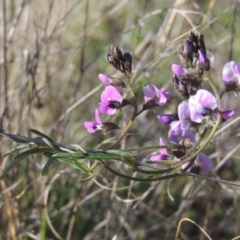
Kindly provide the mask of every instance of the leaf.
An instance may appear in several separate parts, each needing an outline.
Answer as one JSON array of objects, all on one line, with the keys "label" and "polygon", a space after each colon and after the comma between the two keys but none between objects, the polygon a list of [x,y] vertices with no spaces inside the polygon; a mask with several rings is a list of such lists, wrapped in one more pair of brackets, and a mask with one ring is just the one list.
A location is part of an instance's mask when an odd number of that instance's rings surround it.
[{"label": "leaf", "polygon": [[51,166],[55,159],[54,158],[50,158],[44,166],[42,170],[41,175],[44,176],[47,172],[50,166]]},{"label": "leaf", "polygon": [[[33,147],[30,149],[37,148],[35,149],[40,148],[34,144],[35,143],[27,143],[29,144],[24,144],[20,145],[6,153],[4,156],[5,157],[13,153],[18,152],[20,151],[18,150],[21,150],[25,148],[28,148]],[[33,148],[34,145],[36,146],[34,147]]]},{"label": "leaf", "polygon": [[66,158],[56,158],[56,160],[62,163],[72,167],[78,170],[82,171],[86,173],[89,173],[91,170],[87,167],[84,165],[79,163],[75,160],[73,160]]},{"label": "leaf", "polygon": [[1,179],[16,165],[22,160],[26,158],[27,156],[38,153],[41,153],[45,151],[49,150],[49,148],[41,148],[39,149],[31,149],[22,153],[21,153],[18,155],[11,161],[10,162],[3,171],[1,175],[0,174],[0,179]]},{"label": "leaf", "polygon": [[39,131],[34,129],[30,129],[31,132],[35,133],[35,134],[47,139],[52,142],[54,142],[54,140],[44,134]]},{"label": "leaf", "polygon": [[[69,158],[86,159],[93,159],[100,160],[104,159],[115,160],[121,160],[123,159],[123,155],[115,154],[106,152],[90,153],[86,153],[79,152],[75,153],[57,153],[53,154],[53,157],[62,158]],[[129,155],[128,157],[130,157]]]},{"label": "leaf", "polygon": [[88,177],[78,181],[80,182],[78,183],[84,182],[90,180],[96,176],[94,174],[90,174]]}]

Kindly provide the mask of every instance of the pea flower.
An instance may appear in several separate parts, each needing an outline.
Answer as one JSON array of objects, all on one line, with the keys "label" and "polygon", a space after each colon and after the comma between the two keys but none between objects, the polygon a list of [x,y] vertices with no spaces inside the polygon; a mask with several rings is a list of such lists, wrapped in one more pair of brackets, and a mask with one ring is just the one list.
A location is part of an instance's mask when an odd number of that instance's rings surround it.
[{"label": "pea flower", "polygon": [[121,87],[125,88],[126,87],[124,82],[120,79],[105,75],[106,74],[101,74],[101,72],[98,76],[101,82],[106,85],[111,85],[117,87]]},{"label": "pea flower", "polygon": [[[197,173],[205,174],[209,172],[212,168],[212,162],[210,158],[206,155],[204,153],[200,153],[197,157],[192,165],[188,171],[194,172]],[[189,163],[188,161],[187,163],[183,164],[182,167],[183,169],[187,167]]]},{"label": "pea flower", "polygon": [[98,109],[96,109],[95,112],[95,121],[97,122],[93,122],[89,121],[84,122],[84,125],[86,129],[89,133],[95,133],[97,131],[102,130],[102,123],[99,113]]},{"label": "pea flower", "polygon": [[179,145],[182,140],[188,139],[193,143],[197,142],[196,141],[194,133],[189,129],[186,129],[182,128],[182,125],[180,119],[179,121],[175,121],[170,124],[170,129],[168,135],[168,140],[173,143],[177,145]]},{"label": "pea flower", "polygon": [[100,117],[98,109],[96,109],[95,112],[95,121],[97,122],[88,121],[84,122],[84,126],[89,133],[94,133],[101,130],[103,134],[106,134],[106,132],[111,130],[118,129],[120,128],[114,123],[110,122],[102,122],[101,118]]},{"label": "pea flower", "polygon": [[162,147],[166,145],[164,143],[161,137],[159,140],[159,144],[161,148],[160,147],[160,154],[154,155],[149,159],[152,161],[159,161],[168,159],[169,156],[171,156],[168,152],[166,148],[162,148]]},{"label": "pea flower", "polygon": [[190,117],[193,122],[201,123],[205,116],[208,115],[208,109],[213,110],[217,109],[217,102],[215,97],[209,92],[205,90],[201,89],[197,91],[196,95],[190,97],[189,102]]},{"label": "pea flower", "polygon": [[106,114],[110,115],[114,115],[117,111],[117,110],[121,108],[122,106],[123,99],[121,95],[115,87],[111,86],[107,86],[101,95],[101,102],[99,103],[100,107],[99,108],[100,112]]},{"label": "pea flower", "polygon": [[165,104],[171,97],[170,93],[169,92],[164,90],[165,89],[158,89],[155,85],[151,84],[150,84],[145,87],[143,87],[143,90],[145,103],[143,108],[146,110],[157,106],[161,106]]},{"label": "pea flower", "polygon": [[181,125],[182,128],[189,128],[191,124],[190,117],[190,111],[188,102],[184,101],[180,104],[179,103],[178,110],[178,115]]},{"label": "pea flower", "polygon": [[222,72],[222,76],[223,82],[226,87],[226,90],[229,91],[238,89],[240,86],[240,65],[235,61],[230,61],[232,62],[227,62],[224,66]]}]

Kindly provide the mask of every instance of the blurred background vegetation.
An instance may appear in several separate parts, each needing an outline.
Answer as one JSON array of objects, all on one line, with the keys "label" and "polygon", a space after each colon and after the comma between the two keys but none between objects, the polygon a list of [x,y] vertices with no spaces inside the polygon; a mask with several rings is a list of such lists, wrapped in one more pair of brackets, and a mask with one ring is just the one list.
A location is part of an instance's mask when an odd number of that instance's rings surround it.
[{"label": "blurred background vegetation", "polygon": [[[98,104],[103,87],[97,76],[101,73],[117,77],[124,77],[108,64],[105,57],[112,43],[133,55],[133,68],[132,81],[138,102],[142,102],[142,86],[151,83],[169,90],[173,97],[169,104],[154,111],[146,111],[137,118],[128,136],[118,148],[157,145],[160,137],[166,138],[168,129],[157,121],[156,114],[176,112],[177,106],[182,100],[181,96],[174,90],[171,79],[171,63],[179,63],[176,46],[186,39],[190,30],[195,30],[204,34],[207,48],[212,67],[211,72],[219,91],[223,90],[221,79],[221,71],[224,64],[233,59],[240,62],[240,1],[210,0],[179,0],[169,1],[147,0],[97,0],[47,0],[43,1],[29,0],[2,0],[0,10],[0,41],[1,45],[0,56],[0,113],[4,118],[4,129],[11,133],[34,137],[30,129],[35,128],[59,142],[66,144],[76,143],[88,148],[104,148],[120,135],[120,131],[114,131],[104,136],[99,132],[93,135],[88,134],[83,126],[83,121],[94,120],[94,111]],[[232,239],[240,234],[240,189],[227,185],[186,177],[150,183],[142,183],[123,180],[99,167],[96,178],[86,182],[78,182],[86,176],[56,162],[46,176],[40,176],[41,170],[47,159],[41,155],[34,155],[23,161],[1,180],[0,203],[0,239],[85,239],[117,239],[121,240],[150,239],[174,239],[178,227],[180,231],[178,239],[208,239],[202,231],[188,219],[201,226],[212,239]],[[239,160],[239,96],[230,93],[222,98],[226,108],[237,109],[236,117],[225,124],[223,131],[216,136],[206,151],[215,164],[210,176],[236,182],[240,175]],[[17,145],[8,139],[1,137],[1,171],[11,159],[13,155],[3,158],[4,154]],[[114,121],[123,128],[129,116],[127,111],[114,116]],[[115,166],[120,172],[131,175],[135,174],[118,162]],[[104,120],[112,119],[104,116]]]}]

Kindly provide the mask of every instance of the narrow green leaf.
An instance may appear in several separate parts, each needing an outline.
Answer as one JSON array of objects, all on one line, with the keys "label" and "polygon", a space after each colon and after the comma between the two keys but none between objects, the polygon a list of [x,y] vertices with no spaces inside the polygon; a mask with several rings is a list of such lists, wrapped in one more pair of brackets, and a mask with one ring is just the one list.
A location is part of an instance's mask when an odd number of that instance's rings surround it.
[{"label": "narrow green leaf", "polygon": [[47,172],[50,166],[51,166],[55,159],[51,158],[50,158],[44,166],[42,170],[41,175],[44,176]]},{"label": "narrow green leaf", "polygon": [[122,155],[114,154],[105,152],[99,153],[84,153],[79,152],[75,153],[57,153],[53,154],[53,157],[62,158],[69,158],[86,159],[95,159],[100,160],[105,159],[116,160],[120,160],[124,157]]},{"label": "narrow green leaf", "polygon": [[29,130],[35,134],[47,139],[52,142],[53,142],[55,141],[48,136],[35,129],[31,129]]},{"label": "narrow green leaf", "polygon": [[94,174],[90,174],[87,178],[80,180],[79,179],[79,183],[84,182],[90,180],[96,176]]},{"label": "narrow green leaf", "polygon": [[66,158],[57,158],[55,159],[62,163],[72,167],[78,170],[82,171],[86,173],[89,173],[91,170],[87,167],[84,165],[79,163],[75,160],[73,160]]},{"label": "narrow green leaf", "polygon": [[18,155],[11,161],[10,162],[3,171],[4,172],[0,175],[0,179],[1,179],[16,165],[22,160],[26,158],[27,156],[38,153],[41,153],[45,151],[49,150],[49,148],[39,148],[37,149],[31,149],[22,153],[21,153]]},{"label": "narrow green leaf", "polygon": [[80,163],[75,160],[72,161],[76,164],[76,165],[78,168],[87,173],[89,173],[90,169],[83,164]]}]

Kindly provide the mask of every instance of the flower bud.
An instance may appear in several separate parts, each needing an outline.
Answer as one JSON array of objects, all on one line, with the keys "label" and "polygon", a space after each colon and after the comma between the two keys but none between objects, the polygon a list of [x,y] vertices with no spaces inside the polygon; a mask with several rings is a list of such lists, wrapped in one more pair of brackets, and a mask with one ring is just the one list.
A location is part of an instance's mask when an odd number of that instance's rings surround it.
[{"label": "flower bud", "polygon": [[108,76],[104,74],[99,74],[98,76],[101,81],[106,85],[112,85],[112,86],[125,88],[126,86],[124,82],[120,79],[115,78],[110,76]]},{"label": "flower bud", "polygon": [[210,62],[209,60],[204,53],[200,50],[198,50],[199,57],[198,57],[200,68],[201,66],[203,70],[208,71],[210,70]]},{"label": "flower bud", "polygon": [[123,53],[122,52],[117,46],[111,45],[110,49],[112,54],[114,58],[120,61],[121,61],[125,60],[123,58]]},{"label": "flower bud", "polygon": [[118,59],[114,58],[114,56],[113,55],[108,53],[106,56],[107,61],[116,69],[119,70],[121,70],[120,65],[120,61]]},{"label": "flower bud", "polygon": [[131,73],[132,69],[132,57],[130,53],[129,52],[125,52],[124,55],[124,64],[125,70],[129,73]]},{"label": "flower bud", "polygon": [[118,129],[120,129],[115,123],[111,122],[102,122],[102,129],[101,129],[103,134],[105,135],[107,131]]},{"label": "flower bud", "polygon": [[180,65],[176,64],[172,64],[172,70],[175,75],[181,78],[182,77],[184,76],[186,72],[185,68],[184,68]]},{"label": "flower bud", "polygon": [[240,66],[236,61],[233,61],[226,63],[223,68],[222,72],[222,76],[223,82],[226,88],[226,91],[236,90],[240,88]]},{"label": "flower bud", "polygon": [[166,124],[171,124],[171,122],[178,120],[179,120],[178,115],[177,113],[173,114],[161,114],[156,117],[162,122]]}]

